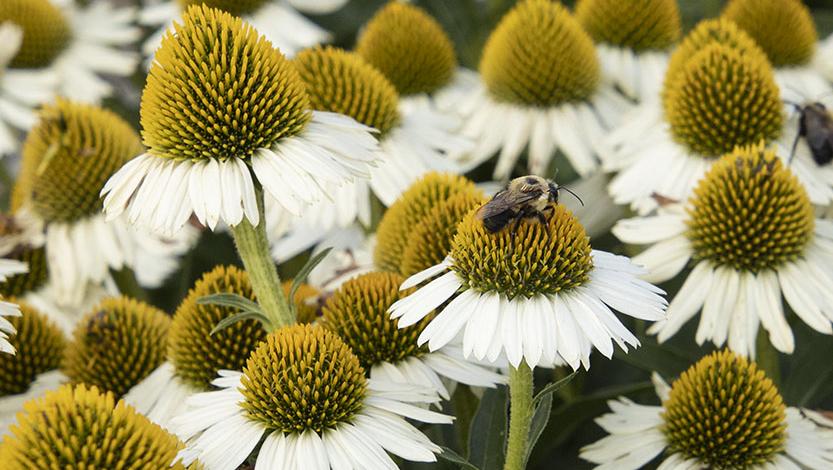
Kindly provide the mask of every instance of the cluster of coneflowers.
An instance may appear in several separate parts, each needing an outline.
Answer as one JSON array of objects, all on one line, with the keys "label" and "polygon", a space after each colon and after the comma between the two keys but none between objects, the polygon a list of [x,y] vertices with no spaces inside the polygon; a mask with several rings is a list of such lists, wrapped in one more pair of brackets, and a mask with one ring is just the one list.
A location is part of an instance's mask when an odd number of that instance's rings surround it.
[{"label": "cluster of coneflowers", "polygon": [[[8,212],[0,218],[0,467],[9,469],[108,468],[141,469],[381,469],[442,458],[469,469],[478,467],[433,440],[438,428],[460,426],[447,404],[461,387],[475,398],[488,388],[508,387],[507,432],[488,468],[523,469],[547,422],[555,389],[598,362],[639,347],[644,328],[660,342],[686,334],[685,323],[700,316],[689,340],[703,347],[703,357],[678,377],[652,376],[659,404],[643,405],[621,396],[596,423],[609,435],[581,449],[580,458],[603,469],[662,468],[833,469],[833,421],[821,411],[787,406],[777,386],[778,356],[797,349],[791,323],[803,322],[820,335],[833,335],[833,219],[826,219],[833,197],[833,167],[809,136],[803,106],[833,93],[833,38],[820,42],[809,10],[797,0],[730,0],[719,18],[703,20],[684,35],[675,0],[580,0],[573,11],[553,0],[520,0],[505,12],[485,42],[477,71],[459,66],[454,46],[438,21],[408,1],[385,2],[361,29],[351,50],[326,45],[334,36],[310,19],[344,9],[349,0],[146,0],[141,8],[116,7],[107,0],[1,0],[0,5],[0,154],[18,163]],[[220,264],[200,277],[170,313],[155,307],[141,294],[168,282],[205,230],[230,234],[243,267]],[[526,173],[552,178],[556,169],[579,178],[566,184],[588,204],[573,211],[546,191],[508,206],[506,227],[493,231],[479,211],[512,177],[527,193],[536,189]],[[123,97],[123,80],[138,73],[144,80],[137,129],[106,105]],[[590,237],[609,233],[625,244],[644,246],[633,258],[593,248]],[[305,252],[311,256],[291,279],[280,279],[278,265]],[[545,385],[539,372],[555,368],[565,380]],[[530,203],[544,204],[530,216],[516,215]],[[662,287],[675,278],[683,282],[668,297]],[[471,181],[484,168],[492,169],[492,180]],[[831,123],[826,152],[833,153],[833,117]]]}]

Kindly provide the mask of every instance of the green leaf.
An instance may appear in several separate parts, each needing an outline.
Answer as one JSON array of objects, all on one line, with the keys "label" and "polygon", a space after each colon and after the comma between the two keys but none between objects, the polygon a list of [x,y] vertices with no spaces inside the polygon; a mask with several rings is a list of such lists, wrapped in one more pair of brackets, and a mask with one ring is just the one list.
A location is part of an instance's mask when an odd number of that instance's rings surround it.
[{"label": "green leaf", "polygon": [[295,305],[293,300],[299,288],[306,280],[313,269],[324,260],[328,254],[332,251],[332,247],[328,247],[317,254],[311,257],[295,276],[292,283],[287,300],[291,309],[295,314]]},{"label": "green leaf", "polygon": [[474,465],[482,470],[499,470],[503,468],[505,456],[504,452],[507,430],[507,387],[500,386],[493,389],[487,389],[482,396],[478,411],[473,420],[469,436],[469,461]]},{"label": "green leaf", "polygon": [[[524,461],[526,468],[526,463],[528,462],[533,450],[549,421],[552,408],[553,396],[551,392],[549,392],[542,397],[535,407],[533,416],[530,427],[527,452]],[[570,379],[571,375],[562,380]]]},{"label": "green leaf", "polygon": [[540,402],[548,396],[550,396],[550,403],[551,401],[551,394],[564,386],[570,382],[575,378],[579,371],[577,370],[569,375],[555,382],[550,383],[543,388],[533,399],[533,406],[537,407]]},{"label": "green leaf", "polygon": [[693,356],[668,344],[658,344],[651,338],[640,338],[641,346],[627,353],[617,350],[615,354],[615,358],[641,369],[649,373],[656,372],[665,377],[676,377],[682,372],[689,368],[692,364],[698,360],[700,356]]},{"label": "green leaf", "polygon": [[201,297],[197,299],[197,303],[203,305],[210,304],[233,308],[242,311],[250,311],[262,313],[262,311],[259,305],[253,301],[240,295],[231,293],[221,293],[217,294],[213,294]]},{"label": "green leaf", "polygon": [[480,470],[479,468],[472,464],[463,457],[458,454],[450,448],[444,446],[440,446],[443,452],[437,455],[443,459],[458,465],[460,469],[473,470]]},{"label": "green leaf", "polygon": [[477,412],[479,401],[478,397],[472,392],[470,387],[464,384],[457,384],[450,402],[455,419],[454,428],[456,432],[457,440],[458,444],[457,448],[464,449],[469,441],[469,433],[474,416]]},{"label": "green leaf", "polygon": [[259,311],[254,311],[246,310],[227,317],[218,322],[216,326],[212,330],[210,333],[211,337],[216,333],[238,322],[250,319],[254,319],[260,321],[268,332],[271,323],[269,319]]}]

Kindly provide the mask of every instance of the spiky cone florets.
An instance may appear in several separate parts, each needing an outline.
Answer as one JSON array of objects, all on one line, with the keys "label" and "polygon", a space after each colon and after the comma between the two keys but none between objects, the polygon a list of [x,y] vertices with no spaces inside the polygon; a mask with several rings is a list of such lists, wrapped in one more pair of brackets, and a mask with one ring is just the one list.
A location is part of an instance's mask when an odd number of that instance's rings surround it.
[{"label": "spiky cone florets", "polygon": [[[319,317],[319,299],[321,292],[315,287],[306,283],[302,283],[298,288],[292,301],[295,306],[297,317],[296,322],[303,324],[307,324],[315,322]],[[293,280],[287,280],[282,283],[282,287],[284,291],[284,295],[288,298],[292,285]]]},{"label": "spiky cone florets", "polygon": [[293,325],[275,331],[253,352],[246,364],[241,382],[241,392],[246,400],[240,403],[249,418],[261,423],[271,430],[278,430],[287,433],[301,433],[309,429],[318,433],[349,421],[360,410],[367,391],[365,372],[356,356],[337,335],[323,328],[309,325]]},{"label": "spiky cone florets", "polygon": [[475,184],[463,176],[431,172],[416,182],[395,202],[388,208],[379,224],[377,231],[377,242],[374,252],[374,262],[379,270],[398,272],[407,243],[409,237],[418,224],[432,209],[453,196],[460,193],[479,194]]},{"label": "spiky cone florets", "polygon": [[485,196],[481,191],[477,190],[457,193],[438,203],[418,221],[408,234],[401,257],[399,273],[407,277],[442,262],[451,250],[451,245],[459,223],[467,213],[485,203]]},{"label": "spiky cone florets", "polygon": [[415,291],[415,288],[399,291],[399,287],[406,278],[394,273],[375,272],[366,274],[348,281],[339,288],[327,302],[323,309],[324,319],[322,326],[334,332],[348,345],[358,358],[363,368],[368,371],[375,365],[383,362],[396,363],[406,358],[423,354],[427,351],[418,347],[417,337],[434,316],[430,315],[414,325],[402,329],[398,328],[398,320],[391,319],[388,310],[393,303]]},{"label": "spiky cone florets", "polygon": [[390,80],[400,94],[407,95],[422,93],[432,93],[448,83],[452,78],[456,68],[456,57],[452,43],[440,24],[420,8],[398,1],[391,1],[376,13],[366,26],[357,42],[356,51]]},{"label": "spiky cone florets", "polygon": [[3,0],[0,4],[0,24],[8,21],[15,24],[23,30],[23,39],[19,49],[10,63],[10,67],[27,68],[37,68],[47,66],[68,47],[72,39],[73,34],[69,23],[63,13],[49,0]]},{"label": "spiky cone florets", "polygon": [[142,98],[141,115],[144,142],[152,155],[177,160],[187,159],[194,160],[240,158],[249,158],[257,148],[267,148],[280,139],[298,134],[310,120],[309,103],[303,84],[294,68],[277,49],[250,25],[224,12],[204,6],[192,6],[183,14],[182,21],[167,32],[151,66]]},{"label": "spiky cone florets", "polygon": [[667,438],[670,449],[711,468],[723,469],[738,468],[748,468],[770,462],[774,456],[784,448],[786,439],[785,407],[776,386],[755,364],[727,349],[705,357],[686,371],[672,385],[668,399],[663,404],[663,432]]},{"label": "spiky cone florets", "polygon": [[[26,263],[28,271],[24,273],[7,276],[5,280],[0,282],[0,296],[7,297],[19,297],[29,292],[37,290],[45,283],[48,277],[48,271],[45,250],[43,246],[37,247],[27,244],[19,244],[1,256],[4,258],[16,260]],[[21,230],[16,224],[12,217],[0,214],[0,238],[17,236]]]},{"label": "spiky cone florets", "polygon": [[696,154],[708,157],[717,157],[733,150],[736,146],[754,144],[761,140],[770,141],[779,136],[784,120],[779,90],[770,65],[726,45],[713,43],[696,53],[685,65],[679,76],[666,85],[664,101],[665,116],[674,140]]},{"label": "spiky cone florets", "polygon": [[738,149],[718,160],[701,180],[689,202],[688,216],[688,236],[691,241],[695,258],[755,273],[765,269],[773,268],[802,256],[813,235],[815,222],[813,208],[803,186],[774,153],[765,149],[762,144]]},{"label": "spiky cone florets", "polygon": [[305,85],[312,108],[316,110],[328,111],[346,115],[365,125],[376,128],[382,137],[395,126],[399,120],[398,102],[399,98],[396,90],[384,75],[357,54],[328,46],[309,49],[300,52],[292,61]]},{"label": "spiky cone florets", "polygon": [[600,81],[600,66],[592,40],[562,4],[548,0],[523,0],[507,13],[491,34],[484,48],[479,68],[486,87],[493,98],[499,101],[526,106],[550,107],[568,102],[583,101],[594,94]]},{"label": "spiky cone florets", "polygon": [[495,233],[488,232],[476,211],[470,212],[459,225],[453,241],[450,255],[453,260],[451,267],[466,287],[482,293],[498,293],[510,299],[520,296],[530,298],[539,295],[552,295],[575,288],[587,282],[593,266],[590,243],[584,229],[571,212],[561,205],[550,204],[551,211],[545,224],[534,218],[522,220],[515,231],[512,224]]},{"label": "spiky cone florets", "polygon": [[669,88],[669,84],[685,66],[692,57],[712,43],[718,43],[737,50],[742,55],[750,56],[753,62],[762,63],[770,61],[755,40],[733,22],[725,18],[717,18],[700,21],[694,29],[687,34],[683,40],[675,49],[670,58],[665,79],[665,89]]},{"label": "spiky cone florets", "polygon": [[629,49],[639,52],[655,50],[667,50],[679,39],[682,30],[679,9],[676,0],[637,0],[633,1],[611,0],[582,0],[576,5],[575,16],[578,21],[595,41]]},{"label": "spiky cone florets", "polygon": [[[181,463],[172,464],[178,452],[184,445],[181,441],[141,415],[123,401],[116,403],[112,393],[103,394],[95,387],[87,388],[83,385],[74,386],[66,385],[59,389],[24,404],[24,411],[18,415],[18,424],[13,426],[0,447],[0,458],[5,469],[12,470],[72,468],[115,468],[127,470],[164,469],[170,468],[180,470],[186,469]],[[202,465],[196,462],[186,468],[193,470],[203,469]]]},{"label": "spiky cone florets", "polygon": [[257,320],[248,320],[237,322],[211,335],[209,334],[219,322],[237,312],[234,308],[210,304],[198,304],[200,297],[221,293],[232,293],[256,301],[247,273],[233,266],[218,266],[197,281],[175,313],[168,335],[168,358],[174,365],[177,375],[190,385],[200,389],[207,389],[219,369],[241,370],[250,354],[267,335]]},{"label": "spiky cone florets", "polygon": [[6,298],[2,300],[13,302],[19,305],[22,316],[3,317],[17,330],[16,334],[10,336],[8,341],[16,350],[16,355],[0,354],[0,397],[24,393],[39,374],[57,369],[60,365],[62,355],[65,349],[66,341],[61,330],[44,315],[25,302],[11,298]]},{"label": "spiky cone florets", "polygon": [[733,21],[741,28],[751,35],[765,52],[775,67],[794,66],[807,64],[814,56],[818,35],[809,9],[799,0],[730,0],[722,15]]},{"label": "spiky cone florets", "polygon": [[38,123],[30,132],[23,146],[21,170],[12,195],[12,207],[16,209],[29,205],[37,216],[48,222],[69,222],[100,213],[103,207],[99,195],[107,180],[126,162],[142,151],[140,139],[132,127],[115,113],[96,106],[59,99],[56,103],[48,105],[41,110]]},{"label": "spiky cone florets", "polygon": [[187,8],[191,6],[204,4],[209,7],[221,10],[235,16],[243,16],[255,12],[262,6],[266,4],[269,0],[176,0],[183,8]]},{"label": "spiky cone florets", "polygon": [[125,297],[105,299],[80,320],[62,362],[62,371],[74,383],[82,383],[121,396],[156,369],[166,358],[166,341],[171,319],[164,312],[143,302]]}]

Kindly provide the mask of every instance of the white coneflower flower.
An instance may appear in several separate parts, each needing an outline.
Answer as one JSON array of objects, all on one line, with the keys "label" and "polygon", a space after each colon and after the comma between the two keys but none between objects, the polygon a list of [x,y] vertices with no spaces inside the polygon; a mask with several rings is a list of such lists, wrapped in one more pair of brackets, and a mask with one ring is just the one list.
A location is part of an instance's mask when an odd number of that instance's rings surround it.
[{"label": "white coneflower flower", "polygon": [[188,6],[202,4],[219,9],[242,18],[264,34],[271,43],[285,54],[291,56],[301,49],[332,40],[330,33],[308,19],[301,13],[324,14],[335,12],[345,5],[350,0],[145,0],[139,16],[139,22],[146,26],[157,29],[142,45],[143,54],[151,60],[155,52],[162,42],[166,31],[183,13]]},{"label": "white coneflower flower", "polygon": [[25,402],[59,386],[67,378],[58,370],[66,345],[66,340],[61,330],[42,313],[24,301],[17,301],[20,307],[20,314],[9,319],[9,325],[15,329],[17,333],[8,340],[17,352],[13,355],[0,353],[0,410],[0,436],[4,435],[10,425],[14,423],[16,414],[21,411]]},{"label": "white coneflower flower", "polygon": [[[98,195],[107,180],[130,158],[142,150],[140,138],[131,127],[114,113],[95,106],[61,100],[41,110],[39,123],[29,134],[24,146],[20,173],[12,194],[12,206],[21,229],[20,236],[11,236],[8,243],[35,248],[45,247],[48,279],[58,304],[77,306],[83,302],[90,289],[111,282],[111,271],[135,267],[138,239],[155,236],[132,228],[123,217],[106,222]],[[156,252],[156,260],[181,252],[182,246]],[[167,274],[154,267],[154,272],[164,279]]]},{"label": "white coneflower flower", "polygon": [[331,113],[312,111],[301,80],[291,64],[253,27],[226,13],[203,6],[194,6],[184,14],[183,21],[167,33],[151,67],[142,99],[143,137],[149,151],[129,162],[108,181],[103,191],[105,211],[110,219],[126,212],[131,222],[164,233],[175,233],[194,214],[202,224],[214,229],[220,221],[235,227],[245,218],[253,227],[260,223],[259,188],[289,211],[298,214],[304,206],[327,197],[329,188],[357,177],[367,177],[370,165],[376,157],[377,144],[369,128],[347,117]]},{"label": "white coneflower flower", "polygon": [[[833,82],[833,34],[832,34],[818,44],[818,52],[814,61],[814,65],[829,82]],[[817,96],[812,98],[817,99],[822,98]]]},{"label": "white coneflower flower", "polygon": [[428,317],[416,324],[404,329],[397,328],[397,320],[391,319],[387,311],[394,302],[409,295],[413,290],[400,292],[399,286],[406,279],[398,274],[374,272],[362,275],[346,282],[329,298],[323,308],[322,326],[336,333],[354,352],[363,368],[368,371],[371,380],[381,379],[386,381],[409,384],[435,390],[443,399],[449,399],[450,395],[442,379],[446,378],[472,386],[493,387],[506,381],[504,377],[487,369],[464,360],[458,346],[429,351],[417,344],[417,337],[433,317]]},{"label": "white coneflower flower", "polygon": [[597,156],[607,152],[602,143],[605,131],[616,124],[631,104],[603,80],[597,52],[591,38],[560,3],[549,0],[523,0],[507,13],[492,33],[485,46],[479,68],[482,82],[458,105],[466,117],[462,133],[476,142],[471,157],[476,164],[500,152],[494,174],[496,179],[506,179],[511,173],[521,153],[528,147],[528,167],[533,174],[545,174],[557,149],[562,151],[576,171],[583,176],[592,173],[598,166]]},{"label": "white coneflower flower", "polygon": [[755,364],[728,351],[714,352],[697,362],[669,386],[655,373],[654,380],[657,394],[662,402],[661,406],[640,405],[624,397],[608,402],[612,412],[595,420],[609,435],[581,450],[581,458],[598,465],[596,469],[636,470],[654,461],[660,462],[659,469],[743,468],[755,470],[776,469],[796,469],[821,470],[833,467],[833,422],[812,411],[785,406],[777,388]]},{"label": "white coneflower flower", "polygon": [[596,42],[604,80],[610,80],[628,97],[637,101],[655,100],[661,98],[659,93],[667,65],[670,51],[681,35],[681,18],[676,0],[582,0],[577,3],[575,14],[578,21]]},{"label": "white coneflower flower", "polygon": [[[133,386],[125,396],[126,401],[157,424],[167,427],[170,419],[184,409],[185,399],[196,393],[210,390],[210,383],[221,369],[242,370],[249,355],[266,336],[262,326],[255,320],[239,321],[211,335],[212,330],[222,320],[237,313],[237,309],[213,304],[201,304],[199,298],[217,294],[235,294],[253,301],[256,299],[247,273],[234,267],[218,266],[199,279],[175,312],[167,337],[167,360],[141,381]],[[308,302],[310,296],[317,296],[317,290],[303,283],[294,298],[299,322],[312,322],[317,314],[317,304],[312,309]],[[290,287],[286,281],[283,290],[288,293]]]},{"label": "white coneflower flower", "polygon": [[411,461],[434,461],[441,449],[403,418],[432,423],[450,423],[452,418],[417,406],[437,401],[436,395],[412,386],[365,378],[365,372],[356,356],[338,336],[320,327],[305,325],[293,325],[276,330],[252,353],[243,372],[224,371],[212,384],[221,390],[199,394],[188,400],[191,409],[172,421],[173,430],[189,445],[180,455],[198,458],[211,469],[230,470],[238,468],[265,436],[254,465],[265,468],[397,468],[388,452]]},{"label": "white coneflower flower", "polygon": [[113,92],[113,87],[105,80],[106,76],[129,76],[134,72],[139,60],[138,54],[120,49],[137,41],[141,35],[140,29],[132,25],[135,15],[135,8],[115,8],[107,1],[91,2],[89,6],[83,7],[70,0],[4,0],[0,6],[0,24],[11,21],[23,30],[22,44],[10,64],[11,68],[42,69],[52,72],[57,80],[57,93],[70,99],[92,103],[98,103]]},{"label": "white coneflower flower", "polygon": [[[392,0],[378,10],[363,28],[355,46],[356,52],[377,69],[392,83],[399,95],[400,112],[406,119],[412,113],[433,123],[433,127],[456,132],[462,124],[459,104],[471,90],[477,86],[478,78],[476,72],[458,66],[453,43],[441,25],[423,9],[403,1]],[[467,153],[472,147],[472,142],[463,138],[451,139],[446,137],[437,143],[459,166],[459,171],[464,172],[470,170],[476,162],[471,161]]]},{"label": "white coneflower flower", "polygon": [[799,0],[729,0],[721,16],[732,21],[749,34],[763,50],[775,69],[775,75],[783,97],[788,100],[799,103],[805,100],[815,101],[830,93],[833,89],[815,65],[818,60],[823,60],[823,50],[818,48],[818,37],[811,11]]},{"label": "white coneflower flower", "polygon": [[194,462],[187,466],[178,460],[176,453],[185,446],[177,438],[146,419],[122,401],[117,402],[112,393],[102,393],[95,387],[88,388],[83,385],[67,385],[28,402],[19,416],[20,423],[13,427],[3,443],[3,468],[10,470],[25,470],[33,468],[58,468],[68,466],[86,466],[90,468],[121,468],[125,470],[159,469],[184,470],[200,470],[204,468],[200,462]]},{"label": "white coneflower flower", "polygon": [[[350,116],[360,123],[376,129],[379,141],[378,166],[370,170],[370,182],[357,182],[356,185],[369,184],[371,191],[388,207],[417,179],[429,171],[455,170],[457,166],[447,155],[462,151],[461,139],[450,132],[448,128],[437,123],[433,113],[405,112],[399,104],[399,96],[393,85],[377,70],[357,54],[330,47],[310,49],[299,53],[292,61],[305,85],[313,109],[334,112]],[[368,221],[370,211],[368,189],[354,188],[336,193],[333,203],[341,209],[344,202],[340,198],[353,197],[357,208],[346,212]]]},{"label": "white coneflower flower", "polygon": [[673,278],[693,260],[693,268],[668,308],[668,320],[654,325],[649,329],[662,343],[673,335],[702,309],[696,340],[699,345],[708,340],[719,346],[727,342],[731,349],[743,355],[754,355],[759,324],[768,332],[770,341],[780,352],[791,353],[794,348],[793,333],[785,318],[781,295],[799,318],[816,331],[833,334],[833,238],[833,222],[815,218],[812,206],[804,188],[776,156],[759,145],[741,148],[719,160],[700,182],[685,206],[668,206],[658,215],[620,221],[612,231],[621,240],[628,243],[653,245],[633,260],[648,267],[647,281],[660,282]]},{"label": "white coneflower flower", "polygon": [[[9,341],[9,336],[16,332],[15,328],[5,317],[12,317],[20,315],[19,305],[6,301],[0,295],[0,352],[14,354],[15,350]],[[8,278],[29,272],[26,263],[11,259],[0,259],[0,283],[6,285]]]},{"label": "white coneflower flower", "polygon": [[52,99],[57,81],[53,73],[49,71],[13,68],[9,66],[22,44],[23,38],[23,30],[13,22],[4,21],[0,17],[0,157],[7,153],[16,152],[19,148],[18,131],[28,131],[36,121],[34,108]]},{"label": "white coneflower flower", "polygon": [[[718,157],[733,150],[737,145],[751,145],[763,140],[769,143],[781,137],[784,120],[784,108],[771,68],[765,56],[752,39],[727,19],[702,21],[683,41],[672,56],[666,73],[662,101],[643,105],[621,126],[606,138],[612,150],[605,158],[605,169],[620,171],[610,183],[609,190],[616,203],[628,204],[640,214],[647,214],[658,206],[656,194],[679,202],[687,198],[698,181]],[[818,194],[821,203],[828,198],[828,194]]]},{"label": "white coneflower flower", "polygon": [[[581,364],[588,369],[591,349],[597,349],[608,358],[614,353],[614,342],[627,352],[627,345],[638,346],[639,342],[614,314],[612,310],[651,322],[663,319],[666,303],[661,290],[637,278],[645,271],[627,258],[592,249],[582,226],[563,206],[550,203],[546,223],[533,218],[491,234],[475,211],[470,212],[458,226],[448,259],[410,277],[401,287],[410,288],[438,275],[442,275],[393,305],[390,310],[392,317],[399,319],[398,327],[403,328],[421,321],[437,308],[443,306],[418,337],[418,345],[427,344],[432,352],[461,336],[464,356],[492,362],[504,356],[516,369],[524,360],[529,367],[553,367],[557,360],[562,360],[576,370]],[[543,192],[540,196],[545,202],[548,195]]]}]

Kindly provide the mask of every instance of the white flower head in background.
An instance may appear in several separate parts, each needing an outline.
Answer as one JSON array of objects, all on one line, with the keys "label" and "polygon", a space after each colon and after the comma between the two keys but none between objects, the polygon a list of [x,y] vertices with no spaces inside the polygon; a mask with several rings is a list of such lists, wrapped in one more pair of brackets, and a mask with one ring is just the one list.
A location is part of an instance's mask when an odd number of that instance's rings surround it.
[{"label": "white flower head in background", "polygon": [[[37,248],[45,244],[48,279],[56,304],[76,307],[83,303],[90,289],[111,283],[111,271],[134,268],[139,238],[156,236],[130,227],[123,216],[106,222],[99,194],[108,179],[129,159],[142,152],[141,140],[130,125],[114,113],[99,107],[60,99],[55,104],[47,105],[40,111],[38,123],[30,133],[24,145],[20,172],[12,193],[12,206],[16,221],[20,222],[23,238],[16,243]],[[153,255],[160,263],[188,248],[187,244],[155,253],[145,250],[146,256]],[[154,269],[152,274],[164,278],[170,271]]]},{"label": "white flower head in background", "polygon": [[484,48],[479,68],[482,82],[457,105],[465,117],[461,133],[476,142],[470,158],[475,166],[499,152],[494,174],[495,179],[507,179],[524,149],[528,147],[528,168],[531,173],[541,175],[547,172],[551,161],[557,150],[561,151],[579,175],[586,176],[597,170],[599,157],[608,151],[602,144],[606,130],[612,128],[632,105],[608,83],[604,81],[598,55],[593,41],[563,5],[549,0],[523,0],[507,13],[491,34]]},{"label": "white flower head in background", "polygon": [[833,421],[813,411],[786,406],[775,384],[752,362],[729,351],[714,352],[694,364],[669,386],[655,373],[654,381],[657,394],[662,402],[661,406],[640,405],[624,397],[608,402],[612,412],[599,417],[595,422],[610,435],[581,449],[581,458],[598,465],[598,469],[636,470],[655,460],[661,461],[659,469],[746,468],[755,470],[774,469],[797,469],[821,470],[833,467]]},{"label": "white flower head in background", "polygon": [[815,100],[833,91],[833,86],[825,80],[824,76],[815,65],[821,60],[830,60],[823,57],[824,50],[818,46],[818,35],[812,15],[808,7],[803,2],[791,0],[729,0],[721,16],[733,22],[752,37],[765,53],[775,70],[776,79],[784,99],[794,102],[801,102],[805,100]]},{"label": "white flower head in background", "polygon": [[652,282],[661,282],[676,277],[692,260],[693,268],[668,308],[668,320],[651,326],[649,332],[656,333],[660,342],[672,337],[689,320],[701,311],[696,340],[699,345],[708,340],[718,346],[728,343],[729,348],[742,355],[754,355],[758,329],[761,324],[768,333],[771,344],[781,352],[792,353],[795,347],[793,333],[785,317],[781,295],[801,320],[818,332],[833,335],[833,222],[815,218],[813,208],[803,186],[775,154],[759,145],[740,148],[719,160],[701,181],[686,204],[669,206],[657,215],[620,221],[612,231],[622,242],[652,246],[634,258],[635,262],[646,266],[649,272],[644,278]]},{"label": "white flower head in background", "polygon": [[17,151],[20,143],[18,135],[19,131],[28,131],[36,121],[35,108],[53,97],[57,81],[54,74],[49,71],[12,67],[12,63],[23,41],[23,29],[11,21],[4,21],[0,14],[0,156]]},{"label": "white flower head in background", "polygon": [[550,193],[539,187],[535,177],[520,177],[509,184],[531,203],[542,200],[546,203],[540,216],[505,221],[504,226],[487,228],[479,210],[471,211],[459,224],[448,259],[410,277],[401,287],[406,289],[440,275],[414,293],[394,303],[390,310],[392,317],[399,320],[399,329],[416,324],[442,305],[435,317],[429,321],[418,338],[418,345],[427,343],[430,351],[438,350],[456,338],[461,339],[464,356],[492,362],[504,357],[516,368],[524,360],[529,367],[554,367],[557,361],[577,369],[582,364],[587,370],[591,351],[595,348],[609,359],[614,353],[614,343],[627,352],[628,346],[637,347],[639,342],[614,314],[614,310],[629,316],[651,321],[664,320],[666,304],[662,290],[638,278],[645,271],[625,257],[592,249],[582,226],[564,206],[550,202]]},{"label": "white flower head in background", "polygon": [[[0,23],[11,22],[23,30],[23,40],[10,64],[11,68],[30,69],[52,73],[52,79],[30,75],[37,82],[30,82],[26,88],[32,94],[30,98],[49,96],[56,84],[51,79],[57,80],[57,93],[70,99],[96,104],[114,92],[112,86],[104,77],[128,77],[134,72],[139,61],[138,53],[122,49],[135,43],[141,35],[141,29],[132,25],[136,13],[134,8],[116,8],[107,0],[90,2],[89,6],[80,6],[73,0],[4,0],[0,9]],[[33,88],[40,84],[49,86],[38,91]]]},{"label": "white flower head in background", "polygon": [[381,379],[387,381],[412,385],[434,390],[442,399],[449,400],[451,396],[442,379],[447,379],[472,386],[493,388],[498,384],[506,382],[504,377],[486,368],[467,361],[462,357],[459,345],[452,345],[432,352],[417,344],[417,337],[432,318],[430,315],[415,325],[402,329],[397,328],[398,321],[390,318],[387,311],[394,302],[410,294],[414,289],[400,292],[399,287],[406,278],[394,273],[371,272],[345,282],[328,300],[323,309],[323,327],[332,331],[342,338],[355,354],[371,380]]},{"label": "white flower head in background", "polygon": [[172,430],[189,445],[180,455],[187,459],[198,458],[210,468],[218,470],[233,470],[245,461],[264,437],[255,466],[266,468],[397,468],[388,452],[406,460],[433,462],[441,449],[404,418],[431,423],[451,423],[451,417],[424,409],[421,405],[436,403],[439,399],[431,390],[374,379],[367,379],[357,357],[337,335],[323,328],[309,325],[294,325],[279,329],[269,335],[251,355],[243,372],[224,371],[211,383],[220,390],[198,394],[187,400],[190,410],[171,421]]},{"label": "white flower head in background", "polygon": [[[56,388],[68,380],[59,370],[67,342],[61,329],[44,314],[25,301],[15,300],[19,305],[19,313],[10,319],[9,326],[13,326],[16,333],[10,340],[16,350],[15,354],[0,354],[0,366],[4,372],[0,381],[0,437],[6,434],[10,425],[14,424],[16,414],[22,410],[24,403],[41,395],[46,391]],[[0,322],[6,323],[5,317]],[[0,342],[8,341],[0,338]]]},{"label": "white flower head in background", "polygon": [[679,8],[676,0],[582,0],[577,3],[575,14],[577,20],[596,42],[603,79],[614,83],[625,96],[640,102],[660,99],[659,94],[671,50],[680,37],[682,30]]},{"label": "white flower head in background", "polygon": [[303,13],[316,15],[333,13],[341,9],[349,0],[143,0],[144,5],[139,13],[139,23],[157,30],[142,44],[142,52],[151,61],[164,36],[165,32],[182,14],[188,6],[203,4],[241,17],[264,34],[269,41],[286,55],[291,56],[301,49],[318,44],[328,42],[332,39],[331,34],[305,17]]},{"label": "white flower head in background", "polygon": [[[770,66],[764,54],[749,36],[726,19],[701,21],[686,37],[671,57],[662,91],[662,100],[644,104],[635,110],[626,122],[606,138],[613,151],[605,157],[605,169],[619,171],[608,188],[616,203],[629,205],[642,215],[657,208],[656,194],[675,200],[683,200],[689,196],[695,185],[717,158],[733,150],[735,146],[755,144],[763,140],[770,144],[781,136],[784,120],[784,107]],[[729,95],[738,97],[732,100],[717,98]],[[827,195],[820,195],[820,202],[826,200]]]},{"label": "white flower head in background", "polygon": [[213,231],[220,221],[234,227],[245,218],[256,227],[260,221],[259,189],[297,216],[306,206],[330,196],[331,187],[368,176],[378,148],[372,129],[345,116],[312,110],[302,82],[291,63],[250,25],[224,12],[204,6],[193,6],[164,38],[150,71],[142,99],[141,119],[147,152],[125,164],[107,183],[103,190],[105,211],[111,219],[126,212],[130,222],[156,232],[173,234],[193,216]]}]

